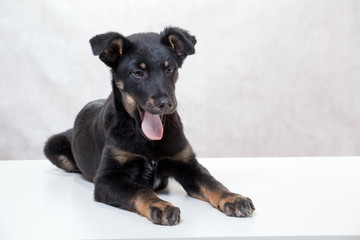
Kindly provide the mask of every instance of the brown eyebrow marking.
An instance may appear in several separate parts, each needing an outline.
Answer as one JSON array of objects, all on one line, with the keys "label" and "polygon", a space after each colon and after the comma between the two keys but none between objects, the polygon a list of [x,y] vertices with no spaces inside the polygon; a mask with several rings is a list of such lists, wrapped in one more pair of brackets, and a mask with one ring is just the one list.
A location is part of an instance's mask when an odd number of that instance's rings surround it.
[{"label": "brown eyebrow marking", "polygon": [[168,61],[165,61],[164,64],[165,67],[168,67],[169,65]]},{"label": "brown eyebrow marking", "polygon": [[141,63],[140,66],[143,70],[146,68],[146,64],[145,63]]}]

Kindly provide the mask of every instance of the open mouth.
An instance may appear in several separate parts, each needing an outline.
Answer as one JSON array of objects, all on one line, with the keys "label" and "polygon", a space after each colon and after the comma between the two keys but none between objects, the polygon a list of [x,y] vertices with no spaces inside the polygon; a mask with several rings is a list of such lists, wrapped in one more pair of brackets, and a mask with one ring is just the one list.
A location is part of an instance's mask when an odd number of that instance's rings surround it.
[{"label": "open mouth", "polygon": [[139,114],[141,121],[141,129],[144,135],[150,140],[161,140],[163,136],[164,126],[163,128],[164,119],[164,115],[162,114],[153,114],[147,111],[146,111],[140,107],[138,107]]}]

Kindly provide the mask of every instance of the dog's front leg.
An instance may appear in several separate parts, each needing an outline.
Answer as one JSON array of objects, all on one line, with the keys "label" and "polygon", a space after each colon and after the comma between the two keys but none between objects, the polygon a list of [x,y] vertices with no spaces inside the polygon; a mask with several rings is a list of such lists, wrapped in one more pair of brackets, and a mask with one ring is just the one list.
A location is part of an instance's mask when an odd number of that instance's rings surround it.
[{"label": "dog's front leg", "polygon": [[155,224],[168,225],[174,225],[179,223],[180,219],[180,209],[172,205],[172,204],[161,199],[151,190],[145,186],[134,182],[122,171],[113,166],[110,166],[98,172],[98,174],[94,180],[95,186],[95,193],[94,191],[95,200],[101,202],[137,213],[147,218]]},{"label": "dog's front leg", "polygon": [[182,180],[182,185],[187,192],[191,196],[208,202],[214,207],[218,209],[224,213],[229,216],[240,217],[248,217],[252,215],[255,208],[253,204],[251,199],[242,195],[234,193],[230,191],[222,184],[213,177],[202,165],[198,164],[196,171],[194,168],[193,176],[192,180],[196,187],[194,188],[191,183],[187,180]]},{"label": "dog's front leg", "polygon": [[251,199],[242,195],[231,192],[222,184],[213,177],[206,168],[199,164],[189,145],[183,151],[168,159],[163,161],[160,166],[164,169],[171,169],[171,174],[183,187],[190,196],[209,202],[213,206],[229,216],[240,217],[250,217],[255,209]]}]

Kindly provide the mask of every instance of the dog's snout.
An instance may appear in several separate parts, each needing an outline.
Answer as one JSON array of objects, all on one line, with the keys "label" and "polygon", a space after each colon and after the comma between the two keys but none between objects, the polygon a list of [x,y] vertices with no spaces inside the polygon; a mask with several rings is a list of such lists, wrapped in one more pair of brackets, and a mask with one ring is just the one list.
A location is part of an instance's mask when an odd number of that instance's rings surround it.
[{"label": "dog's snout", "polygon": [[174,96],[173,98],[162,96],[164,97],[157,97],[159,98],[152,97],[146,102],[144,110],[149,112],[153,114],[169,114],[176,110],[176,100]]},{"label": "dog's snout", "polygon": [[169,111],[173,107],[173,103],[171,99],[166,97],[162,97],[164,98],[160,98],[155,101],[155,103],[156,107],[160,109],[160,111],[165,112]]}]

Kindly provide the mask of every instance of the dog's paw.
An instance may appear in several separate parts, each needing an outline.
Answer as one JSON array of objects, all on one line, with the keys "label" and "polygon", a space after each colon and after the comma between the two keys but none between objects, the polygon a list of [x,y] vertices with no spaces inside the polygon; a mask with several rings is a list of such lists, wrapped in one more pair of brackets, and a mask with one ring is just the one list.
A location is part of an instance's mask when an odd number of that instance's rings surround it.
[{"label": "dog's paw", "polygon": [[242,217],[248,217],[252,215],[255,209],[251,199],[243,196],[241,195],[236,194],[229,196],[225,196],[220,199],[220,203],[218,207],[220,211],[224,212],[227,216]]},{"label": "dog's paw", "polygon": [[149,218],[153,223],[163,225],[175,225],[179,223],[180,219],[180,209],[166,202],[162,202],[151,205],[149,208],[150,214],[150,218]]}]

